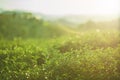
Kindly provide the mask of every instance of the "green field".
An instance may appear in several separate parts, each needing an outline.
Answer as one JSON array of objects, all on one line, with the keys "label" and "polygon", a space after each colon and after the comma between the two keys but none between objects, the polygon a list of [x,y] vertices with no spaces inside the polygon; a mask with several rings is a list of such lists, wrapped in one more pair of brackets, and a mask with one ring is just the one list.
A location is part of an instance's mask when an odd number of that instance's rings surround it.
[{"label": "green field", "polygon": [[115,29],[118,27],[115,22],[94,23],[89,21],[88,23],[82,24],[77,28],[73,29],[72,28],[62,24],[63,23],[57,22],[55,23],[43,20],[44,19],[37,20],[32,14],[28,13],[4,12],[5,13],[0,13],[0,80],[120,80],[120,38],[119,31]]}]

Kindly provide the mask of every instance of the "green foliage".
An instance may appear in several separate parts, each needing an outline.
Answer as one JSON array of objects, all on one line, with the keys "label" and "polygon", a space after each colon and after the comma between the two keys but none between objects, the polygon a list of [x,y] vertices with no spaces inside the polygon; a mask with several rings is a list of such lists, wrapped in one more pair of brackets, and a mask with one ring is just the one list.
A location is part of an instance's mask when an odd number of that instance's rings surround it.
[{"label": "green foliage", "polygon": [[[16,12],[11,11],[13,12],[7,11],[9,12],[4,12],[0,13],[0,80],[120,80],[120,40],[119,33],[117,30],[113,29],[113,25],[117,29],[115,24],[117,23],[114,22],[110,24],[105,22],[106,23],[96,23],[92,21],[90,21],[84,24],[81,24],[79,29],[77,28],[73,30],[67,26],[65,28],[65,25],[51,22],[43,20],[44,19],[38,19],[31,14],[32,13]],[[82,32],[78,32],[74,31],[77,29]],[[106,29],[108,28],[108,25],[110,29]]]},{"label": "green foliage", "polygon": [[46,21],[41,18],[42,19],[37,19],[33,14],[25,12],[17,12],[11,11],[8,11],[0,13],[0,38],[5,38],[7,39],[20,38],[18,37],[26,39],[27,38],[51,38],[60,36],[64,34],[65,34],[67,33],[58,26],[59,25],[54,25],[54,24],[48,21]]},{"label": "green foliage", "polygon": [[120,78],[120,51],[119,34],[114,32],[110,32],[110,34],[106,33],[85,33],[81,35],[67,36],[59,38],[53,39],[33,39],[23,40],[19,38],[17,38],[13,40],[9,40],[1,39],[0,42],[0,80],[119,80]]}]

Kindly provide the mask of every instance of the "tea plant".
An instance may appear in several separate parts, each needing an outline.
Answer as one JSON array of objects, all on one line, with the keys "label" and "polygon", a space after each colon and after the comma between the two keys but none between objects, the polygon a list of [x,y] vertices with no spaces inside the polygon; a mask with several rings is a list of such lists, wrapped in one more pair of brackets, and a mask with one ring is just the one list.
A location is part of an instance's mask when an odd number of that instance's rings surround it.
[{"label": "tea plant", "polygon": [[0,80],[120,80],[120,51],[119,34],[117,33],[111,32],[110,34],[104,33],[86,33],[83,35],[74,35],[51,39],[29,39],[25,40],[16,38],[17,39],[11,40],[0,39]]}]

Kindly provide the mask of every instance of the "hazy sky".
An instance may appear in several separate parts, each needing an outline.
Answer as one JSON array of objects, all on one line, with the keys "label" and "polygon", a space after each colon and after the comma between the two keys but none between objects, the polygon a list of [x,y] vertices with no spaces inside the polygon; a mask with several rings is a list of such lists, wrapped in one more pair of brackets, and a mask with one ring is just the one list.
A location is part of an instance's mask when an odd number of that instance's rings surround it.
[{"label": "hazy sky", "polygon": [[40,12],[46,14],[57,15],[72,14],[84,14],[89,15],[87,14],[92,15],[118,15],[120,12],[119,10],[120,0],[0,0],[0,8],[10,9],[27,10],[35,12]]}]

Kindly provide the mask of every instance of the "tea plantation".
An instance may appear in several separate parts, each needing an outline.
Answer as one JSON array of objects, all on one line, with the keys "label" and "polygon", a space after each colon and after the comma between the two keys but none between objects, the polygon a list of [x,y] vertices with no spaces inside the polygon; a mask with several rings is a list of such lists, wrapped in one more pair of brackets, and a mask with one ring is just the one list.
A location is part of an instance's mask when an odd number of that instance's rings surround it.
[{"label": "tea plantation", "polygon": [[14,38],[13,40],[1,39],[0,40],[0,80],[120,80],[120,41],[119,32],[105,32],[97,33],[99,32],[95,32],[91,33],[83,33],[78,35],[64,36],[58,38],[46,39],[28,39]]}]

